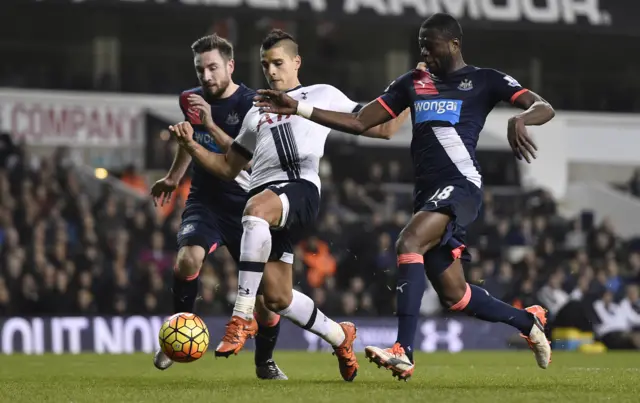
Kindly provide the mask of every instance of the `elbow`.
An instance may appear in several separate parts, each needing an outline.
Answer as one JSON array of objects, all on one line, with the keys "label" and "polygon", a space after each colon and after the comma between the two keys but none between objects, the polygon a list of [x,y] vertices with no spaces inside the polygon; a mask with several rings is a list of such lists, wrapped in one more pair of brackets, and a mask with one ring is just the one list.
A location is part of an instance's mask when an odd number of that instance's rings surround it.
[{"label": "elbow", "polygon": [[357,117],[351,121],[349,125],[345,128],[348,133],[356,135],[361,135],[368,131],[370,129],[367,127],[359,120],[358,121]]},{"label": "elbow", "polygon": [[546,123],[553,119],[555,117],[556,113],[553,107],[545,100],[540,100],[536,102],[537,106],[539,109],[543,109],[545,112],[544,117],[544,121],[542,124]]},{"label": "elbow", "polygon": [[356,134],[360,135],[364,133],[369,129],[363,125],[359,123],[355,128],[355,134]]},{"label": "elbow", "polygon": [[359,125],[353,125],[346,127],[345,126],[341,131],[349,134],[356,135],[356,136],[365,134],[368,131],[366,127],[363,126],[358,124]]},{"label": "elbow", "polygon": [[549,112],[549,120],[553,119],[556,115],[555,109],[549,104],[547,102],[547,108]]}]

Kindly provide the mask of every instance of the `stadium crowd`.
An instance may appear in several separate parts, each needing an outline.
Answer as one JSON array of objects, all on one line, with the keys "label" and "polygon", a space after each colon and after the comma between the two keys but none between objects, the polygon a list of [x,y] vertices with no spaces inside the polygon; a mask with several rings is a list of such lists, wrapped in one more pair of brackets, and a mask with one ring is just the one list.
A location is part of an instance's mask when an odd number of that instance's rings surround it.
[{"label": "stadium crowd", "polygon": [[[58,314],[165,314],[171,311],[170,280],[175,257],[175,239],[184,200],[175,201],[173,210],[163,213],[146,197],[122,196],[107,185],[94,197],[83,190],[77,175],[62,149],[50,158],[33,159],[23,147],[13,145],[5,137],[0,168],[0,316]],[[576,322],[575,310],[562,311],[576,303],[584,316],[584,327],[589,328],[594,322],[596,334],[616,333],[615,343],[640,346],[637,330],[640,326],[640,241],[620,239],[607,219],[597,226],[588,212],[571,221],[559,217],[554,199],[543,190],[501,197],[487,189],[482,213],[467,235],[473,259],[466,267],[468,280],[481,285],[498,298],[520,307],[540,303],[549,309],[552,320]],[[312,296],[321,309],[331,315],[381,316],[394,314],[396,262],[394,242],[410,214],[410,193],[382,191],[383,183],[402,181],[397,163],[372,165],[369,178],[347,178],[332,182],[330,159],[322,162],[323,206],[318,224],[296,248],[295,286]],[[200,314],[226,314],[232,307],[237,289],[236,266],[223,247],[208,259],[201,272],[201,298],[197,308]],[[422,310],[425,315],[442,314],[432,289],[425,294]],[[131,182],[145,190],[143,178]]]}]

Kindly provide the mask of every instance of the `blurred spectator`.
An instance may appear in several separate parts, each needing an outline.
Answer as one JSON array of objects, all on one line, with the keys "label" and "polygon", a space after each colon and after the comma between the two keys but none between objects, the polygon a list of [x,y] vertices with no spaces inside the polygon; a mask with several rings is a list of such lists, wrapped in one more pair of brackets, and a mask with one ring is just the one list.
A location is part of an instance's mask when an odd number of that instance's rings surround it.
[{"label": "blurred spectator", "polygon": [[336,262],[334,258],[331,254],[327,243],[320,240],[315,236],[309,238],[301,243],[301,248],[303,255],[302,259],[307,267],[307,282],[310,287],[317,288],[323,285],[326,277],[334,275],[336,270]]},{"label": "blurred spectator", "polygon": [[627,310],[621,308],[614,300],[614,294],[610,291],[606,291],[601,299],[594,303],[594,309],[600,322],[595,328],[596,334],[609,349],[640,349],[640,334],[632,331],[632,326],[631,324],[634,319],[633,314]]},{"label": "blurred spectator", "polygon": [[143,195],[149,194],[149,189],[143,176],[138,173],[136,167],[133,165],[128,165],[123,171],[120,178],[124,183],[128,185],[132,188],[138,191]]},{"label": "blurred spectator", "polygon": [[[176,252],[175,240],[190,181],[187,176],[171,202],[159,215],[147,196],[146,179],[130,168],[125,174],[126,181],[140,190],[140,198],[122,194],[105,182],[96,195],[86,191],[64,149],[51,158],[42,158],[35,164],[22,144],[0,149],[4,157],[0,172],[0,315],[144,314],[161,315],[171,312],[170,284]],[[603,220],[599,227],[591,227],[581,218],[568,220],[558,216],[556,204],[547,191],[519,192],[507,195],[487,190],[480,218],[468,230],[472,262],[465,266],[468,282],[481,285],[497,297],[520,308],[541,303],[550,311],[550,321],[591,330],[585,306],[597,312],[596,334],[612,347],[636,347],[640,308],[637,285],[640,281],[640,253],[617,235],[609,220]],[[310,295],[327,315],[389,316],[395,313],[396,258],[395,243],[412,211],[410,187],[403,191],[403,164],[397,161],[377,163],[363,173],[367,177],[336,180],[329,158],[323,160],[323,205],[317,224],[295,248],[294,286]],[[225,247],[208,256],[200,272],[201,290],[196,310],[203,315],[228,314],[235,301],[237,289],[237,269]],[[421,309],[422,315],[446,315],[432,286],[427,288]]]},{"label": "blurred spectator", "polygon": [[543,305],[548,309],[550,318],[552,319],[570,299],[569,295],[567,293],[562,287],[565,276],[562,270],[556,270],[549,278],[546,284],[542,287],[538,293],[538,298]]},{"label": "blurred spectator", "polygon": [[634,284],[627,286],[625,298],[620,302],[620,309],[624,317],[628,318],[631,329],[635,331],[640,331],[640,289],[638,285]]}]

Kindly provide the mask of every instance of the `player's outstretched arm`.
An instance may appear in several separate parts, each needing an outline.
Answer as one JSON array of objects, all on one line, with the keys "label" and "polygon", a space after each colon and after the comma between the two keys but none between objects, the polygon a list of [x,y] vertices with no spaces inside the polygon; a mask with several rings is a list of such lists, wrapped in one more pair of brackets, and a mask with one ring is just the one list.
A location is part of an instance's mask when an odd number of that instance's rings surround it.
[{"label": "player's outstretched arm", "polygon": [[[366,137],[390,139],[402,126],[411,113],[411,109],[407,107],[402,110],[402,105],[407,103],[403,101],[402,93],[394,84],[399,81],[403,81],[401,77],[389,85],[389,86],[385,91],[386,94],[390,91],[401,101],[396,103],[397,109],[401,110],[401,113],[394,112],[394,108],[391,108],[383,99],[384,96],[379,98],[372,102],[380,105],[394,118],[388,121],[370,129],[361,134]],[[415,70],[427,71],[427,65],[423,62],[419,62]]]},{"label": "player's outstretched arm", "polygon": [[193,140],[193,128],[189,122],[181,122],[176,125],[170,126],[169,130],[179,143],[181,148],[185,149],[192,158],[207,171],[215,175],[224,179],[232,179],[236,177],[249,161],[235,151],[230,147],[226,154],[220,154],[209,151]]},{"label": "player's outstretched arm", "polygon": [[549,103],[539,95],[532,91],[528,90],[517,97],[514,101],[514,105],[525,111],[511,118],[512,119],[521,119],[526,126],[535,125],[543,125],[552,119],[555,115],[555,111]]},{"label": "player's outstretched arm", "polygon": [[255,98],[256,103],[255,106],[259,107],[261,111],[271,113],[285,115],[298,115],[306,118],[312,121],[332,129],[348,133],[359,135],[374,127],[387,122],[393,118],[380,103],[375,101],[368,104],[356,114],[330,111],[312,107],[308,104],[300,103],[283,92],[272,90],[258,90],[258,94]]},{"label": "player's outstretched arm", "polygon": [[407,108],[396,118],[384,123],[374,127],[362,133],[362,136],[371,138],[390,139],[398,132],[410,114],[410,108]]}]

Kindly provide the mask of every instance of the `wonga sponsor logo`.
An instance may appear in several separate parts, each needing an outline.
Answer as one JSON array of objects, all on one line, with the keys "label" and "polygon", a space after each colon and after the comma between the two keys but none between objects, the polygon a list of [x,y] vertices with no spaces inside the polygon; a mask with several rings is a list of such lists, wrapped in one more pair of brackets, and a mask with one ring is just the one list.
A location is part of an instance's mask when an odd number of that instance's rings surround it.
[{"label": "wonga sponsor logo", "polygon": [[201,131],[195,131],[193,137],[194,140],[205,147],[208,150],[217,153],[222,153],[222,151],[217,145],[213,137],[209,133]]},{"label": "wonga sponsor logo", "polygon": [[414,102],[415,114],[415,123],[422,123],[432,121],[444,121],[449,122],[452,124],[457,124],[460,119],[462,104],[463,100],[456,100],[440,99],[438,100],[422,100]]}]

